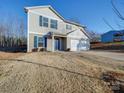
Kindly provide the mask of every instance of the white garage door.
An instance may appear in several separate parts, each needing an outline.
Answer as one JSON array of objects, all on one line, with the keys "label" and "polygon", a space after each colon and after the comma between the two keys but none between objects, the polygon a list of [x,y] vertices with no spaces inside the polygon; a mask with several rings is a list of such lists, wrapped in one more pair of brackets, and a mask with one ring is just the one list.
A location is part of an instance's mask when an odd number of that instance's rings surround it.
[{"label": "white garage door", "polygon": [[71,40],[71,51],[75,51],[88,50],[89,49],[88,42],[85,40]]}]

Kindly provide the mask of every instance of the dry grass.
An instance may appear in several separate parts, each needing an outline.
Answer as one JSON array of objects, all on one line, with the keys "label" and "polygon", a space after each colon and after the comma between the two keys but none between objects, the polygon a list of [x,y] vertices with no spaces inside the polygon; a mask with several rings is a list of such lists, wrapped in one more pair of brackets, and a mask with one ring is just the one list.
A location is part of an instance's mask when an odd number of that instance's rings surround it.
[{"label": "dry grass", "polygon": [[23,55],[25,55],[25,53],[14,53],[4,52],[0,52],[0,59],[11,59],[19,57]]},{"label": "dry grass", "polygon": [[76,54],[77,53],[43,53],[39,52],[41,53],[34,53],[26,54],[20,57],[15,57],[15,58],[20,60],[1,60],[0,63],[0,93],[112,93],[111,89],[110,89],[104,81],[100,80],[100,77],[103,72],[110,71],[118,71],[123,73],[124,72],[118,69],[118,65],[123,64],[122,62],[118,63],[116,61],[116,65],[112,64],[107,65],[108,64],[104,62],[107,60],[111,61],[111,62],[116,60],[101,58],[94,56],[95,57],[93,60],[93,56],[87,57],[90,55],[80,53]]}]

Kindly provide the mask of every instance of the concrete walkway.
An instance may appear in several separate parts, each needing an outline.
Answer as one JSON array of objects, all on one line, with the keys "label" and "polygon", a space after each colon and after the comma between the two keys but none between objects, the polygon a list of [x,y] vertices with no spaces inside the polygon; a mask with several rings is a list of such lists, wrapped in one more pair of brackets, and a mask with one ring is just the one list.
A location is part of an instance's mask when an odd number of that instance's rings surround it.
[{"label": "concrete walkway", "polygon": [[113,58],[112,59],[124,61],[124,53],[118,53],[114,52],[100,51],[90,51],[86,52],[86,53],[95,55],[109,58]]}]

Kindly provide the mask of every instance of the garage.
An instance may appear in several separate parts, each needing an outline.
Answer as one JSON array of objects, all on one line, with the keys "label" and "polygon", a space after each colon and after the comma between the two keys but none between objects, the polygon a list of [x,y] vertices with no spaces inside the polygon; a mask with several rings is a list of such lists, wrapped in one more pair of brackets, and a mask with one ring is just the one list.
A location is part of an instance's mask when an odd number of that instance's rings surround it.
[{"label": "garage", "polygon": [[85,32],[79,29],[77,30],[75,30],[71,32],[67,35],[67,48],[71,50],[69,51],[85,51],[90,49],[90,38],[84,33]]},{"label": "garage", "polygon": [[88,40],[80,39],[81,40],[77,39],[71,39],[71,43],[70,41],[71,45],[70,50],[73,51],[80,51],[89,50],[89,44]]}]

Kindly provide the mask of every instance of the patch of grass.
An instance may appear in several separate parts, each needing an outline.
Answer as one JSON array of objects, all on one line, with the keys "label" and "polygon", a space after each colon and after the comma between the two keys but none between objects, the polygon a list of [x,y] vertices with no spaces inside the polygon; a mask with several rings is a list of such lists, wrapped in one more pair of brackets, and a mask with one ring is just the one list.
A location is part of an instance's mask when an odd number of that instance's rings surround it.
[{"label": "patch of grass", "polygon": [[124,44],[124,42],[113,42],[111,43],[107,43],[110,44]]},{"label": "patch of grass", "polygon": [[118,66],[119,71],[120,70],[123,70],[124,72],[124,66]]}]

